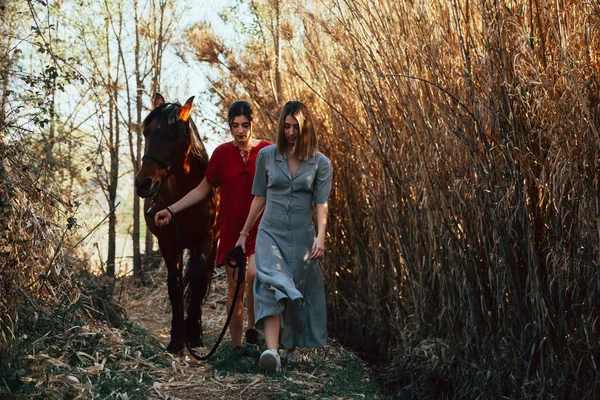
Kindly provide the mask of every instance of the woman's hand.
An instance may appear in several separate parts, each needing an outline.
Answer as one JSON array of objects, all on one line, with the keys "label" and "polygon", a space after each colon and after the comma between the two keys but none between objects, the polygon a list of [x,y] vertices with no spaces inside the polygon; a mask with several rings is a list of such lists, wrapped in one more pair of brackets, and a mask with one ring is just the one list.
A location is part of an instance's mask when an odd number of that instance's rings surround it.
[{"label": "woman's hand", "polygon": [[246,252],[246,240],[248,236],[248,234],[240,233],[240,235],[237,242],[236,243],[235,247],[240,246],[241,246],[242,249],[245,255]]},{"label": "woman's hand", "polygon": [[312,248],[311,259],[315,259],[319,258],[323,256],[325,251],[324,237],[318,236],[316,237],[314,241]]},{"label": "woman's hand", "polygon": [[163,209],[155,214],[154,219],[155,225],[158,227],[162,227],[167,225],[170,223],[172,216],[171,212],[166,209]]}]

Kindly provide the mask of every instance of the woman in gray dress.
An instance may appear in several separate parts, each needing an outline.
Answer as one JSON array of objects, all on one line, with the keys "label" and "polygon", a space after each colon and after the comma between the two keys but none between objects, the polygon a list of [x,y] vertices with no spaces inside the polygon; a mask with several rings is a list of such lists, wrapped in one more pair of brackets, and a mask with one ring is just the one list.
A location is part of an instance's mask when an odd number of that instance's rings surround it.
[{"label": "woman in gray dress", "polygon": [[[245,250],[246,235],[264,208],[257,236],[255,260],[257,274],[254,286],[256,327],[263,329],[267,348],[261,355],[259,364],[262,369],[270,371],[280,371],[281,367],[278,349],[283,348],[289,353],[297,347],[311,348],[324,346],[327,341],[325,295],[321,272],[318,260],[324,253],[328,208],[327,203],[332,181],[332,165],[330,160],[318,150],[318,142],[310,112],[302,102],[290,101],[284,106],[278,122],[277,144],[262,148],[258,155],[252,193],[255,195],[248,216],[237,243]],[[316,233],[312,212],[313,201],[316,209]]]}]

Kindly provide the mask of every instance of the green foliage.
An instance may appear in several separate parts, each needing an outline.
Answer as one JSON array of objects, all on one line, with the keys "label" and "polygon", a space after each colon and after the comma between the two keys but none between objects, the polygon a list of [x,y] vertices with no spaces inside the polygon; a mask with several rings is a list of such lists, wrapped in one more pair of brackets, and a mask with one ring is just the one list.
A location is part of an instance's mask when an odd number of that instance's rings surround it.
[{"label": "green foliage", "polygon": [[248,38],[257,38],[260,34],[260,28],[258,25],[259,20],[256,17],[254,13],[248,12],[251,7],[245,0],[236,0],[236,6],[224,8],[219,14],[219,15],[223,22],[229,26],[235,31]]},{"label": "green foliage", "polygon": [[[142,328],[129,322],[123,323],[119,331],[104,324],[97,325],[77,317],[84,302],[64,303],[49,312],[23,300],[19,305],[19,321],[14,340],[9,349],[0,354],[0,379],[15,398],[35,398],[54,391],[56,398],[73,398],[78,392],[72,387],[52,379],[56,376],[68,376],[91,385],[91,392],[96,396],[106,397],[113,393],[126,393],[132,399],[144,399],[148,397],[147,389],[152,383],[152,370],[147,366],[167,367],[169,363],[163,354],[162,346],[155,337]],[[130,368],[136,364],[139,368]]]}]

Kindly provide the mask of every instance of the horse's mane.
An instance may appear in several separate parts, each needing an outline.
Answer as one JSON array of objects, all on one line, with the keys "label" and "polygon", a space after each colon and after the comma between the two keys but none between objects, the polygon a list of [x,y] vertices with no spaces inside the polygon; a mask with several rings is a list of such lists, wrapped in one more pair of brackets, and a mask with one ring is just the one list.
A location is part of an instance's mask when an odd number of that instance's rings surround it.
[{"label": "horse's mane", "polygon": [[200,137],[198,131],[194,122],[190,116],[189,122],[190,132],[191,152],[203,165],[207,165],[209,161],[208,154]]},{"label": "horse's mane", "polygon": [[[199,161],[204,165],[208,164],[209,159],[208,154],[199,135],[197,128],[191,117],[188,120],[190,148],[190,153]],[[178,103],[164,103],[150,112],[150,113],[144,120],[141,127],[145,127],[148,125],[159,115],[163,115],[167,121],[168,124],[172,124],[178,120],[175,116],[175,110],[182,106]]]}]

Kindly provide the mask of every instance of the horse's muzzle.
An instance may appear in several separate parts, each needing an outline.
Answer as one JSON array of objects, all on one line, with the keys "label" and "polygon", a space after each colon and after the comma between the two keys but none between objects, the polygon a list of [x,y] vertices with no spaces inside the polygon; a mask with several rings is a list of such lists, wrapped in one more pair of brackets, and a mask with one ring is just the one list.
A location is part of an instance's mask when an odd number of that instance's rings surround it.
[{"label": "horse's muzzle", "polygon": [[139,197],[144,198],[151,197],[158,193],[160,185],[160,181],[158,180],[154,181],[150,178],[145,178],[141,180],[136,179],[135,182],[136,193]]}]

